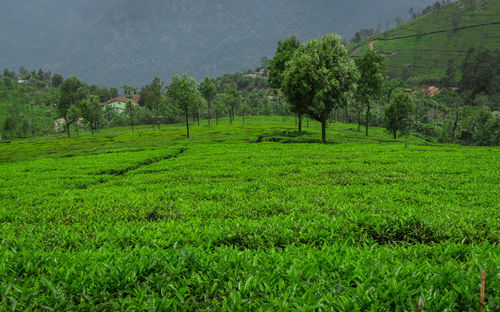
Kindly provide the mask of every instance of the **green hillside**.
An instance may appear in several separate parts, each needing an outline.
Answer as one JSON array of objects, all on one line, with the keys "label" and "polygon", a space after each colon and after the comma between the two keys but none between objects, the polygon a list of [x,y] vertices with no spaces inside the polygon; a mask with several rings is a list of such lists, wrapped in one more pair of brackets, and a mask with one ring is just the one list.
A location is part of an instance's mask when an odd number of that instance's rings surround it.
[{"label": "green hillside", "polygon": [[354,125],[330,124],[328,130],[329,144],[301,143],[318,141],[320,130],[319,123],[311,123],[303,135],[296,134],[292,117],[250,117],[243,126],[240,118],[233,126],[224,119],[219,126],[193,126],[192,140],[185,140],[183,125],[165,125],[160,132],[141,125],[133,134],[129,128],[106,129],[93,138],[88,133],[69,139],[62,135],[0,143],[0,310],[117,311],[415,311],[421,297],[427,311],[478,311],[480,272],[486,270],[486,311],[499,311],[500,282],[498,278],[499,232],[500,152],[498,148],[469,147],[431,144],[422,138],[410,137],[407,149],[402,141],[392,141],[382,129],[373,129],[369,138],[356,131]]},{"label": "green hillside", "polygon": [[[500,48],[500,0],[462,0],[444,6],[390,31],[377,35],[364,41],[361,51],[368,48],[371,41],[373,46],[387,57],[387,71],[394,76],[402,76],[406,70],[412,76],[424,75],[430,78],[438,79],[445,76],[446,69],[450,61],[457,65],[461,63],[467,51],[471,47],[478,49],[487,49],[494,50]],[[359,46],[350,46],[353,50],[359,47]]]}]

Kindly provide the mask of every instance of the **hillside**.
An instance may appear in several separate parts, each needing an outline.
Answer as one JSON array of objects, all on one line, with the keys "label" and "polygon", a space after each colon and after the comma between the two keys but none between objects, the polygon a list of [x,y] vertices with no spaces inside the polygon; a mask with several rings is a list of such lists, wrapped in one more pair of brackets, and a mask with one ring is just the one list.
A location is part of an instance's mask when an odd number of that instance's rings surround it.
[{"label": "hillside", "polygon": [[[500,0],[475,0],[475,2],[461,0],[433,11],[401,26],[381,34],[376,35],[364,41],[361,51],[368,48],[369,43],[387,57],[387,71],[393,76],[424,76],[438,79],[445,76],[447,66],[451,63],[459,66],[470,46],[479,49],[488,49],[492,50],[500,48]],[[352,51],[360,45],[351,45]]]},{"label": "hillside", "polygon": [[189,0],[175,1],[144,0],[78,1],[34,0],[25,1],[7,0],[0,2],[0,11],[5,13],[0,20],[0,65],[16,71],[21,66],[28,68],[40,68],[62,73],[65,77],[75,74],[87,82],[110,86],[125,83],[140,86],[151,81],[155,75],[167,80],[173,73],[185,73],[198,79],[207,75],[212,77],[257,67],[263,56],[273,56],[278,39],[296,35],[305,40],[332,32],[336,32],[349,38],[362,27],[375,27],[379,24],[384,25],[396,16],[407,17],[409,8],[421,9],[434,0],[357,0],[353,1],[333,0],[318,0],[306,1],[298,0],[246,1],[222,0],[200,1]]}]

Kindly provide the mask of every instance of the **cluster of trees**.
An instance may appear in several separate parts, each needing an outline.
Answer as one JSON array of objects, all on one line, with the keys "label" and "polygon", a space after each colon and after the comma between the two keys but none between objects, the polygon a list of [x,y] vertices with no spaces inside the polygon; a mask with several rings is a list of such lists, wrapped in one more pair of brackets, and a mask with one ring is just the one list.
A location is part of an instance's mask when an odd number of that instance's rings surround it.
[{"label": "cluster of trees", "polygon": [[[427,14],[435,10],[439,10],[446,5],[451,2],[453,2],[450,0],[441,0],[441,2],[437,0],[434,4],[430,5],[425,8],[420,12],[416,11],[412,8],[408,11],[412,19],[416,19],[420,16]],[[475,2],[478,0],[471,0],[473,1],[468,1],[471,2]]]},{"label": "cluster of trees", "polygon": [[345,119],[348,119],[350,105],[356,110],[359,126],[362,122],[361,114],[365,113],[366,136],[370,123],[371,110],[375,100],[381,97],[384,82],[382,58],[378,53],[370,50],[365,55],[354,62],[349,56],[339,36],[335,34],[329,34],[318,40],[314,39],[302,44],[295,36],[279,42],[275,55],[269,63],[269,83],[278,92],[282,92],[290,105],[291,111],[296,114],[298,121],[298,131],[302,132],[302,118],[307,116],[321,123],[322,127],[322,142],[326,143],[326,130],[327,122],[334,116],[336,111],[345,111]]},{"label": "cluster of trees", "polygon": [[54,74],[50,71],[45,71],[41,68],[37,71],[34,70],[30,72],[26,68],[22,67],[19,70],[19,74],[6,68],[0,74],[0,79],[2,79],[4,84],[8,89],[12,89],[15,83],[19,81],[26,85],[34,86],[38,88],[58,87],[62,83],[63,79],[62,74]]},{"label": "cluster of trees", "polygon": [[[186,122],[186,135],[189,139],[189,126],[191,121],[200,124],[200,118],[206,118],[210,127],[213,118],[217,126],[222,116],[228,116],[231,125],[238,114],[244,123],[246,116],[262,113],[263,107],[271,101],[263,90],[246,89],[240,90],[236,81],[228,79],[226,74],[222,79],[216,79],[206,77],[199,85],[192,77],[173,75],[168,86],[158,78],[153,79],[152,83],[143,87],[140,92],[139,105],[148,109],[153,115],[153,124],[158,127],[162,123]],[[242,78],[238,75],[233,77]],[[269,111],[269,115],[274,112]]]},{"label": "cluster of trees", "polygon": [[[71,77],[65,80],[59,74],[53,75],[45,74],[45,79],[50,76],[55,83],[31,83],[25,80],[18,81],[19,76],[30,74],[21,67],[21,73],[17,74],[6,69],[0,81],[0,102],[7,103],[8,109],[5,113],[0,112],[0,127],[5,136],[21,138],[51,133],[58,130],[53,128],[55,118],[62,118],[65,132],[70,136],[72,129],[78,133],[79,127],[93,132],[106,127],[131,125],[150,124],[158,128],[160,124],[184,122],[187,116],[190,120],[199,123],[200,118],[208,118],[209,125],[213,118],[217,125],[222,117],[229,116],[229,123],[233,122],[236,116],[240,116],[243,122],[248,115],[290,115],[288,108],[284,100],[269,93],[267,81],[266,58],[262,66],[253,71],[225,75],[216,79],[207,78],[199,84],[189,77],[172,77],[172,84],[167,86],[158,78],[140,89],[124,84],[120,87],[123,89],[123,96],[130,99],[136,94],[140,94],[138,106],[128,103],[124,111],[119,111],[108,105],[97,105],[120,96],[118,87],[107,88],[94,85],[88,85],[76,77]],[[181,83],[178,89],[186,88],[190,85],[199,90],[190,95],[192,99],[188,106],[187,115],[184,107],[180,108],[175,99],[173,91],[177,83]],[[39,115],[45,117],[40,120]]]},{"label": "cluster of trees", "polygon": [[462,74],[461,79],[457,84],[456,77],[457,65],[447,71],[447,76],[440,81],[447,87],[458,84],[459,88],[443,88],[437,92],[424,92],[428,86],[414,86],[408,88],[407,82],[397,79],[389,80],[384,75],[384,58],[375,51],[368,51],[363,55],[351,61],[344,48],[339,44],[340,38],[335,35],[329,35],[319,40],[312,40],[303,45],[295,36],[279,42],[275,55],[269,62],[269,85],[279,93],[283,93],[298,120],[298,132],[302,131],[301,123],[303,116],[307,116],[322,123],[322,141],[325,142],[325,130],[328,120],[342,120],[346,122],[356,121],[359,129],[364,124],[366,136],[370,126],[384,126],[394,138],[408,134],[413,131],[437,138],[442,142],[459,143],[471,145],[500,145],[500,56],[490,51],[477,52],[471,49],[460,67]]},{"label": "cluster of trees", "polygon": [[[384,58],[373,50],[353,59],[349,56],[339,36],[333,34],[302,44],[295,36],[279,42],[275,56],[253,71],[223,76],[216,79],[206,78],[199,84],[191,77],[174,75],[168,85],[158,78],[140,89],[122,84],[123,96],[130,99],[136,94],[141,94],[137,106],[129,100],[124,111],[119,111],[108,105],[98,105],[120,95],[118,89],[85,84],[76,77],[71,77],[57,84],[28,84],[24,82],[7,84],[5,78],[16,82],[17,74],[4,69],[0,82],[0,103],[11,103],[0,108],[0,126],[4,136],[25,137],[51,133],[55,118],[63,118],[65,130],[70,137],[72,128],[77,131],[82,128],[92,132],[106,127],[130,125],[149,124],[158,129],[161,124],[185,122],[188,138],[189,127],[205,118],[209,124],[218,124],[222,117],[228,116],[231,125],[238,115],[242,122],[250,115],[295,115],[299,133],[304,118],[316,120],[322,124],[322,141],[326,143],[326,128],[329,121],[356,123],[359,131],[363,125],[368,136],[370,126],[384,126],[393,138],[415,132],[446,142],[473,145],[500,145],[500,52],[470,49],[460,65],[450,62],[446,77],[436,82],[442,86],[441,91],[429,94],[422,91],[429,86],[425,79],[391,80],[384,75]],[[37,77],[54,80],[54,76],[42,72]]]},{"label": "cluster of trees", "polygon": [[[0,111],[0,134],[2,131],[5,137],[15,138],[13,137],[23,138],[47,134],[55,132],[54,125],[54,120],[60,117],[67,118],[67,125],[75,124],[75,129],[78,130],[77,124],[92,131],[99,128],[117,125],[114,118],[104,118],[105,114],[109,117],[113,114],[119,116],[115,112],[103,110],[99,113],[99,104],[119,95],[118,88],[114,87],[110,88],[88,85],[79,80],[69,79],[66,84],[61,74],[53,74],[49,71],[28,71],[22,66],[17,73],[6,68],[0,74],[0,103],[2,107]],[[67,87],[71,82],[78,84],[78,88]],[[99,115],[99,122],[95,121],[91,114]],[[79,93],[71,94],[76,88]],[[69,126],[65,126],[67,132],[69,132]],[[91,112],[89,106],[95,107]],[[69,107],[64,107],[69,102]],[[86,121],[92,118],[94,121]]]},{"label": "cluster of trees", "polygon": [[380,32],[379,30],[375,30],[371,28],[366,28],[368,29],[362,28],[360,31],[356,32],[352,39],[351,37],[350,43],[358,43],[362,41],[362,40],[370,37]]}]

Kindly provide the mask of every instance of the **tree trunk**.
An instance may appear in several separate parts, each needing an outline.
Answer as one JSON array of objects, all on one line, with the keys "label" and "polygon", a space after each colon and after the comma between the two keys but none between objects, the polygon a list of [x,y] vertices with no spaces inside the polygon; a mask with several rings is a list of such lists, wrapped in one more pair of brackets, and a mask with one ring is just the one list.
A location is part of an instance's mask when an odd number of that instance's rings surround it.
[{"label": "tree trunk", "polygon": [[67,124],[66,126],[68,138],[71,137],[70,132],[70,125]]},{"label": "tree trunk", "polygon": [[322,126],[322,143],[325,144],[326,144],[326,121],[323,121],[321,122]]},{"label": "tree trunk", "polygon": [[349,123],[348,107],[347,103],[345,106],[345,123]]},{"label": "tree trunk", "polygon": [[210,127],[211,112],[211,108],[210,101],[208,101],[208,126]]},{"label": "tree trunk", "polygon": [[196,112],[197,120],[197,125],[200,126],[199,110],[198,108],[197,108]]},{"label": "tree trunk", "polygon": [[366,130],[365,135],[368,136],[369,123],[370,111],[371,107],[368,103],[366,115]]},{"label": "tree trunk", "polygon": [[131,123],[131,127],[132,133],[134,132],[134,128],[133,115],[133,109],[132,105],[134,104],[130,104],[130,111]]},{"label": "tree trunk", "polygon": [[215,112],[216,126],[218,126],[218,114],[217,109]]},{"label": "tree trunk", "polygon": [[459,116],[458,111],[458,109],[457,109],[454,123],[451,134],[451,143],[454,144],[455,138],[455,133],[458,123]]},{"label": "tree trunk", "polygon": [[298,115],[298,131],[301,132],[302,132],[302,115]]},{"label": "tree trunk", "polygon": [[393,139],[396,140],[397,138],[397,130],[393,130]]},{"label": "tree trunk", "polygon": [[187,106],[185,109],[185,117],[187,138],[188,140],[190,136],[189,135],[189,126],[188,113]]},{"label": "tree trunk", "polygon": [[360,132],[360,128],[362,123],[361,120],[361,111],[359,110],[358,109],[357,114],[358,126],[357,131]]}]

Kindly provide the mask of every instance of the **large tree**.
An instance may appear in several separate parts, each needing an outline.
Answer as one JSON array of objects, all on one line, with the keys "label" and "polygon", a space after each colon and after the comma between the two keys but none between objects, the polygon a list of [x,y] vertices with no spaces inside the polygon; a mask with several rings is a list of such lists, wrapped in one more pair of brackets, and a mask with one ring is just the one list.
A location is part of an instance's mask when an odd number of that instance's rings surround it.
[{"label": "large tree", "polygon": [[350,59],[347,51],[341,42],[341,38],[335,34],[330,34],[325,36],[320,40],[311,40],[304,46],[298,49],[291,60],[287,64],[284,76],[283,86],[285,94],[289,100],[295,103],[306,103],[304,110],[310,117],[320,122],[322,126],[322,142],[326,144],[326,125],[329,117],[333,110],[346,104],[355,90],[359,74],[353,61]]},{"label": "large tree", "polygon": [[189,131],[189,113],[191,109],[191,105],[200,101],[201,94],[200,94],[196,84],[196,82],[193,78],[189,77],[184,74],[182,77],[175,75],[172,76],[172,80],[169,86],[168,85],[167,96],[168,100],[174,105],[183,111],[185,119],[186,125],[186,134],[188,140],[190,136]]},{"label": "large tree", "polygon": [[214,79],[213,78],[205,77],[205,78],[199,87],[201,93],[205,99],[207,103],[208,109],[208,125],[210,126],[211,115],[211,111],[212,107],[217,95],[217,85]]},{"label": "large tree", "polygon": [[87,93],[85,86],[77,76],[73,76],[68,78],[60,85],[60,89],[59,98],[57,105],[57,110],[59,114],[59,117],[64,118],[68,137],[70,137],[70,125],[75,122],[78,118],[75,113],[77,110],[79,103],[86,97]]},{"label": "large tree", "polygon": [[[294,54],[302,45],[298,39],[294,36],[279,42],[274,57],[268,61],[268,65],[267,68],[269,72],[268,78],[269,84],[277,93],[281,90],[286,92],[283,86],[284,74],[288,63],[292,58]],[[298,131],[302,132],[302,117],[305,112],[305,103],[298,101],[289,101],[295,99],[293,96],[285,96],[291,106],[291,110],[298,116]]]},{"label": "large tree", "polygon": [[364,110],[366,115],[365,122],[366,129],[365,134],[368,135],[369,124],[370,120],[370,115],[373,104],[381,98],[384,88],[384,84],[385,80],[383,74],[383,56],[374,50],[369,50],[363,55],[355,60],[357,66],[360,73],[360,77],[358,81],[358,86],[356,94],[356,99],[358,106],[358,118],[360,115],[362,110]]}]

